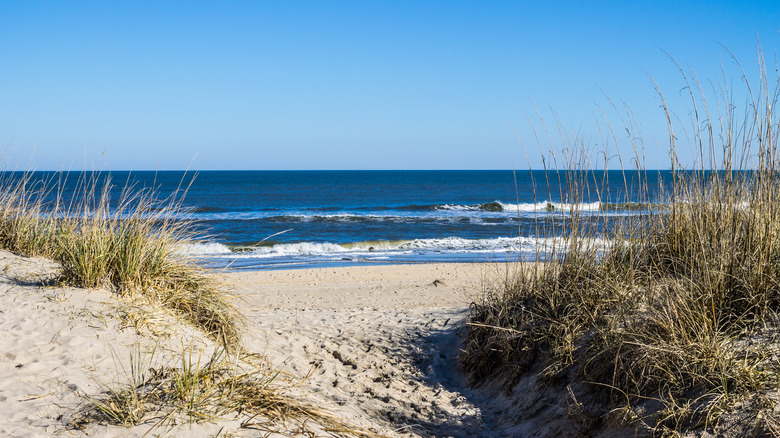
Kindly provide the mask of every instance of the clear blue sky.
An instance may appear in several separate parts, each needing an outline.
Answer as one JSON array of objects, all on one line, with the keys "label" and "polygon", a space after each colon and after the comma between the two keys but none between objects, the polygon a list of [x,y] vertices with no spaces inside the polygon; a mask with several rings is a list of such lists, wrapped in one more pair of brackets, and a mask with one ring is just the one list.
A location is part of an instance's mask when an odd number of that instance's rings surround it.
[{"label": "clear blue sky", "polygon": [[590,145],[598,142],[592,121],[598,105],[606,102],[601,90],[632,108],[643,131],[648,168],[666,168],[670,165],[662,144],[666,134],[658,99],[647,74],[653,74],[673,103],[683,83],[662,49],[693,68],[701,78],[721,79],[721,60],[732,70],[721,44],[729,48],[752,72],[759,35],[766,56],[773,59],[780,39],[780,6],[773,2],[682,2],[406,1],[86,2],[48,2],[23,1],[0,4],[0,138],[14,154],[8,163],[13,168],[69,169],[98,166],[104,169],[184,169],[192,163],[194,169],[464,169],[527,168],[528,164],[510,125],[517,131],[528,149],[531,168],[542,165],[526,116],[538,106],[551,123],[553,111],[566,129],[578,130]]}]

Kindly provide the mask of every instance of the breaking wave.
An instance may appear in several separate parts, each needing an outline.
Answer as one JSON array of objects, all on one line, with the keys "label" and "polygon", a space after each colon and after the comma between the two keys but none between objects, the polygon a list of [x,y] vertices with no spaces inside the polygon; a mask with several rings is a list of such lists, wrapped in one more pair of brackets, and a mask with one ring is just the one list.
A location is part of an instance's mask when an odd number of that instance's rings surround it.
[{"label": "breaking wave", "polygon": [[[555,245],[567,245],[561,238],[505,237],[490,239],[468,239],[456,237],[437,238],[389,241],[385,240],[378,240],[339,244],[326,242],[309,242],[281,243],[265,246],[231,248],[221,243],[209,243],[191,244],[181,250],[183,254],[196,257],[217,258],[262,258],[308,256],[340,256],[350,254],[354,256],[389,256],[402,253],[475,253],[544,251],[551,249]],[[606,241],[598,239],[591,239],[596,245],[604,245]]]},{"label": "breaking wave", "polygon": [[568,214],[575,212],[582,214],[604,214],[615,215],[632,214],[636,212],[655,208],[658,206],[638,203],[607,203],[597,202],[576,204],[544,201],[536,203],[508,203],[497,201],[479,204],[447,204],[375,207],[357,207],[345,209],[339,209],[328,207],[285,210],[230,211],[217,208],[205,209],[196,209],[188,214],[188,218],[203,221],[217,221],[222,220],[245,221],[249,220],[288,221],[401,221],[449,220],[458,217],[479,218],[516,217],[518,213],[526,217],[549,214]]}]

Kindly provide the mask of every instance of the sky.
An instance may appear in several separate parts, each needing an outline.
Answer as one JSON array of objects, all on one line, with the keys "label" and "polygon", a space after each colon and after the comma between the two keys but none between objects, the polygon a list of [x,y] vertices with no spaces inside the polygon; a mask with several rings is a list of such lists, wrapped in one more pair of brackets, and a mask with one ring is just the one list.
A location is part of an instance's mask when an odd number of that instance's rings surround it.
[{"label": "sky", "polygon": [[[741,76],[730,54],[738,58],[751,81],[755,80],[758,42],[773,66],[780,35],[780,8],[772,2],[663,1],[567,2],[523,1],[290,1],[0,2],[0,140],[5,145],[4,167],[25,170],[303,169],[507,169],[540,168],[552,149],[562,158],[575,133],[595,162],[619,152],[628,161],[634,153],[620,117],[628,107],[643,143],[641,153],[646,168],[669,169],[668,134],[654,79],[678,117],[686,119],[685,83],[672,58],[706,83],[724,82],[734,91],[736,104],[743,103]],[[604,145],[606,121],[612,126],[617,141]],[[543,131],[543,123],[551,133],[549,142]]]}]

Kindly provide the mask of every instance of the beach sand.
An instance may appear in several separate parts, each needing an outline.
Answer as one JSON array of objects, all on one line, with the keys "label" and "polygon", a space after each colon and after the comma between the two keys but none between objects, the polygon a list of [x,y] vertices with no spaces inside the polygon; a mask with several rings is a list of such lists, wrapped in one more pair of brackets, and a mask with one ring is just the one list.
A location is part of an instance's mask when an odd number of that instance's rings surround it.
[{"label": "beach sand", "polygon": [[[553,422],[528,422],[517,428],[517,403],[497,388],[470,389],[456,368],[460,335],[470,302],[485,281],[506,275],[503,266],[484,264],[420,264],[222,273],[223,286],[245,319],[243,344],[248,351],[265,355],[269,364],[295,383],[294,394],[354,426],[386,436],[511,436],[522,432],[541,436],[565,430]],[[101,436],[258,436],[258,431],[240,428],[245,418],[228,418],[209,422],[156,428],[153,421],[128,428],[84,422],[82,430],[65,430],[68,424],[78,423],[87,396],[95,397],[107,389],[128,380],[130,357],[134,351],[156,351],[136,356],[152,364],[168,364],[183,349],[211,351],[216,347],[199,333],[164,312],[122,300],[107,291],[44,286],[42,280],[56,272],[57,266],[47,260],[22,258],[0,250],[0,386],[0,436],[49,436],[53,434]],[[300,425],[286,424],[277,427],[289,436],[301,431]],[[320,436],[332,436],[315,424],[306,428]]]},{"label": "beach sand", "polygon": [[478,289],[486,266],[478,264],[423,264],[334,268],[238,273],[227,274],[227,279],[247,320],[250,337],[244,340],[250,349],[263,352],[275,363],[285,363],[285,368],[299,375],[309,375],[306,384],[314,397],[326,404],[336,404],[335,409],[358,425],[388,435],[463,435],[483,427],[480,409],[468,402],[462,393],[455,360],[458,350],[456,328],[462,325],[471,296]]}]

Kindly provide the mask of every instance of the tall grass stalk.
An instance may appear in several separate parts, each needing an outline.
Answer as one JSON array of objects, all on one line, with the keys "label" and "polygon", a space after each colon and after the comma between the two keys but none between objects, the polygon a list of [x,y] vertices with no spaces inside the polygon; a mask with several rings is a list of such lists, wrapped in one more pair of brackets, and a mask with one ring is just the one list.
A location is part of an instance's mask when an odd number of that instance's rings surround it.
[{"label": "tall grass stalk", "polygon": [[[780,75],[771,84],[761,58],[759,88],[747,87],[749,97],[744,115],[737,115],[731,93],[724,85],[706,93],[695,75],[680,68],[692,107],[689,128],[682,129],[656,84],[668,124],[672,182],[663,195],[664,209],[650,205],[642,141],[629,112],[621,117],[634,151],[639,181],[630,185],[624,172],[625,193],[630,186],[641,188],[637,198],[643,214],[630,217],[601,236],[589,223],[608,220],[603,215],[587,220],[575,209],[563,219],[563,227],[537,230],[537,236],[563,231],[563,238],[538,253],[553,254],[545,264],[524,264],[515,278],[486,291],[472,309],[460,365],[476,381],[501,378],[510,387],[532,369],[539,372],[548,384],[583,382],[607,396],[600,412],[602,420],[616,412],[631,413],[620,420],[664,434],[700,428],[709,429],[739,401],[758,407],[747,413],[758,429],[776,424],[767,394],[780,383],[780,370],[770,358],[777,354],[780,301],[780,150],[778,144],[780,121],[776,108]],[[608,188],[594,183],[601,180],[592,169],[584,142],[578,136],[561,136],[569,154],[552,160],[564,164],[561,193],[566,202],[605,198]],[[696,164],[687,168],[678,161],[678,147],[691,146]],[[619,141],[608,120],[601,144]],[[595,237],[608,237],[605,245],[592,245]]]}]

